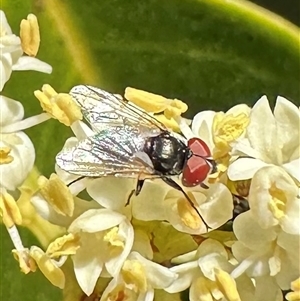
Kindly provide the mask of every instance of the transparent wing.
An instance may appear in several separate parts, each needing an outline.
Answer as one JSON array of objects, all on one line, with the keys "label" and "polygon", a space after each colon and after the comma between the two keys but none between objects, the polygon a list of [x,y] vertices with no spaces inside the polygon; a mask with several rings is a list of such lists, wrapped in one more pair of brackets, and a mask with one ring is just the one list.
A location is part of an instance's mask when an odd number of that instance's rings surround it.
[{"label": "transparent wing", "polygon": [[63,149],[56,157],[56,163],[60,168],[73,174],[90,177],[98,177],[110,175],[125,177],[135,177],[140,174],[149,175],[155,175],[155,171],[149,158],[146,153],[143,153],[143,148],[145,141],[134,126],[125,126],[110,127],[78,143],[78,145],[70,149]]},{"label": "transparent wing", "polygon": [[138,127],[141,131],[146,130],[149,134],[149,128],[155,134],[167,130],[164,125],[140,108],[124,99],[119,95],[113,94],[92,86],[79,85],[72,88],[70,94],[81,108],[81,110],[85,118],[95,131],[100,131],[108,127],[126,125],[130,125]]}]

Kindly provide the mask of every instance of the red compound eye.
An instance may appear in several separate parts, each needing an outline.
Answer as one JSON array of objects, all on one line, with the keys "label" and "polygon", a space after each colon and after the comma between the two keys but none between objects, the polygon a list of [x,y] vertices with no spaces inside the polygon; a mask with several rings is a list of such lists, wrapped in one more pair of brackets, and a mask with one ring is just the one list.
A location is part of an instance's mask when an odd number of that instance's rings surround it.
[{"label": "red compound eye", "polygon": [[188,145],[190,149],[194,155],[206,158],[211,156],[211,153],[209,148],[205,142],[199,138],[192,138],[188,141]]},{"label": "red compound eye", "polygon": [[193,138],[188,141],[188,145],[191,150],[193,154],[188,160],[185,167],[184,166],[182,180],[183,185],[188,187],[195,186],[201,183],[205,180],[211,169],[210,165],[206,159],[211,156],[210,150],[209,149],[205,142],[198,138]]}]

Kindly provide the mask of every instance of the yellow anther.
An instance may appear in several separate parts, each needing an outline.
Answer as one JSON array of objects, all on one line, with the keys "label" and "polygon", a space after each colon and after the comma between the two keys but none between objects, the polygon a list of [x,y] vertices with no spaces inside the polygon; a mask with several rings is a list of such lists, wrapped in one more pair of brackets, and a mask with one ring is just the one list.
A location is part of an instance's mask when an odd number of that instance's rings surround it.
[{"label": "yellow anther", "polygon": [[163,124],[169,129],[173,131],[174,132],[180,132],[180,129],[178,124],[173,118],[169,119],[163,114],[158,114],[160,115],[155,115],[154,117]]},{"label": "yellow anther", "polygon": [[169,119],[174,118],[181,115],[181,114],[186,112],[188,109],[188,105],[183,102],[179,100],[175,99],[174,100],[170,102],[169,106],[165,109],[164,113],[166,117],[167,118]]},{"label": "yellow anther", "polygon": [[155,113],[159,113],[164,112],[167,119],[170,119],[179,116],[183,113],[187,111],[188,107],[185,103],[179,100],[175,99],[174,100],[163,97],[163,96],[136,89],[129,87],[125,89],[125,98],[129,100],[138,106],[142,108],[148,112]]},{"label": "yellow anther", "polygon": [[61,256],[68,255],[72,255],[76,254],[77,249],[80,248],[80,239],[79,235],[69,234],[63,236],[56,239],[56,240],[49,244],[46,253],[51,258],[57,258]]},{"label": "yellow anther", "polygon": [[292,292],[289,292],[286,296],[286,300],[291,301],[299,301],[300,299],[300,277],[292,282],[291,283],[291,288]]},{"label": "yellow anther", "polygon": [[35,246],[34,246],[30,248],[30,250],[29,255],[33,258],[41,271],[50,282],[54,285],[60,288],[64,288],[65,282],[65,278],[64,274],[60,268],[55,264],[55,262],[50,259],[48,255],[43,252],[43,250]]},{"label": "yellow anther", "polygon": [[74,209],[74,200],[72,195],[68,187],[64,183],[57,175],[53,173],[48,180],[45,176],[40,176],[38,180],[38,184],[40,188],[40,193],[45,199],[53,208],[55,210],[60,214],[67,216],[72,216]]},{"label": "yellow anther", "polygon": [[215,268],[215,272],[216,282],[218,285],[219,290],[222,292],[226,300],[231,301],[241,301],[239,294],[237,290],[236,284],[235,282],[228,273],[222,270]]},{"label": "yellow anther", "polygon": [[281,190],[277,188],[275,184],[272,184],[272,185],[269,190],[270,198],[271,196],[269,203],[268,202],[268,207],[271,211],[276,219],[280,219],[285,216],[286,205],[287,201],[287,197],[284,191]]},{"label": "yellow anther", "polygon": [[21,270],[24,274],[28,274],[30,272],[35,272],[37,267],[36,266],[35,261],[29,256],[28,249],[24,249],[23,251],[18,251],[15,249],[13,249],[12,252],[14,257],[19,263],[20,268]]},{"label": "yellow anther", "polygon": [[51,86],[46,84],[42,86],[42,91],[38,90],[33,93],[39,101],[43,110],[50,114],[53,118],[58,120],[67,126],[70,126],[74,122],[82,119],[82,114],[79,106],[75,103],[70,95],[65,93],[57,93]]},{"label": "yellow anther", "polygon": [[129,285],[134,285],[133,291],[147,292],[147,280],[146,276],[145,269],[141,263],[139,261],[135,260],[126,260],[123,266],[121,271],[124,281]]},{"label": "yellow anther", "polygon": [[142,108],[148,112],[156,113],[160,113],[166,109],[170,102],[171,101],[162,96],[158,95],[148,92],[129,87],[128,86],[125,90],[125,98],[130,101]]},{"label": "yellow anther", "polygon": [[27,16],[27,20],[23,19],[21,22],[20,27],[20,31],[21,45],[23,50],[27,55],[32,56],[36,56],[39,48],[40,42],[40,35],[38,22],[36,17],[34,14],[30,14]]},{"label": "yellow anther", "polygon": [[235,116],[232,114],[227,115],[222,112],[220,112],[215,115],[213,122],[213,138],[216,148],[214,151],[214,158],[218,158],[223,156],[227,154],[231,148],[230,143],[234,141],[242,135],[245,131],[249,123],[249,117],[245,113],[241,113]]},{"label": "yellow anther", "polygon": [[12,162],[14,158],[10,155],[11,149],[10,147],[0,147],[0,165],[3,164],[8,164]]},{"label": "yellow anther", "polygon": [[[191,205],[185,198],[180,198],[177,202],[178,213],[180,218],[185,225],[191,229],[197,229],[201,226],[202,222],[201,219],[196,211]],[[189,196],[190,198],[193,197],[190,193]]]},{"label": "yellow anther", "polygon": [[8,228],[11,228],[14,224],[21,225],[22,223],[22,217],[19,209],[14,199],[9,193],[5,192],[4,193],[0,193],[0,214],[3,220],[4,225]]}]

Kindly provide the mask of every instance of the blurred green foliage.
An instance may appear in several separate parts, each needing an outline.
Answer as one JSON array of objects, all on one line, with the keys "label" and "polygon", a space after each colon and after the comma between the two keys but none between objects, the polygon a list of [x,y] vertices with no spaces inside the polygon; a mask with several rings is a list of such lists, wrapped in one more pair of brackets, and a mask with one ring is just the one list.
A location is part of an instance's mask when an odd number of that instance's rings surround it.
[{"label": "blurred green foliage", "polygon": [[[300,67],[299,33],[291,24],[291,28],[267,15],[261,16],[259,12],[230,2],[218,0],[136,0],[128,1],[118,0],[86,1],[62,0],[7,0],[1,2],[1,7],[5,12],[14,33],[18,34],[20,21],[31,12],[35,13],[39,19],[42,41],[38,58],[53,66],[53,73],[49,75],[30,71],[13,73],[2,94],[20,101],[24,104],[26,117],[40,113],[41,109],[38,102],[33,95],[33,91],[41,88],[42,84],[49,83],[59,92],[66,92],[74,85],[84,83],[96,85],[111,92],[122,94],[126,86],[130,86],[186,101],[190,107],[188,117],[204,109],[226,110],[235,104],[243,102],[252,104],[265,93],[274,101],[276,95],[282,95],[300,105],[299,81]],[[1,234],[1,268],[0,297],[8,301],[21,300],[59,300],[59,290],[52,287],[39,272],[26,277],[18,272],[17,264],[10,254],[11,245],[3,228]],[[71,135],[70,130],[55,120],[51,120],[26,131],[36,145],[36,165],[42,173],[48,176],[54,169],[55,154],[61,149],[66,138]],[[32,236],[27,245],[33,243]],[[26,233],[26,238],[31,236]]]}]

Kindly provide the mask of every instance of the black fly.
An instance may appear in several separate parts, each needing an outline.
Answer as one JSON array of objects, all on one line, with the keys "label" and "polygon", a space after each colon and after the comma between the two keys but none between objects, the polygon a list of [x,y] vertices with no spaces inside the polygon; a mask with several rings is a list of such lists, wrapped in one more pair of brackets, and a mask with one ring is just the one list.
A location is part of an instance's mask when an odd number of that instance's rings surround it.
[{"label": "black fly", "polygon": [[183,173],[183,185],[188,186],[195,186],[204,180],[211,169],[210,152],[207,146],[201,139],[193,138],[193,142],[187,145],[184,138],[168,131],[166,127],[156,119],[138,107],[119,96],[91,86],[78,85],[71,89],[70,94],[80,107],[84,117],[96,134],[79,142],[74,148],[64,149],[57,155],[56,160],[58,166],[67,172],[85,177],[98,177],[109,176],[138,178],[135,194],[139,194],[145,179],[160,178],[172,187],[181,191],[203,221],[207,225],[186,193],[171,177]]}]

